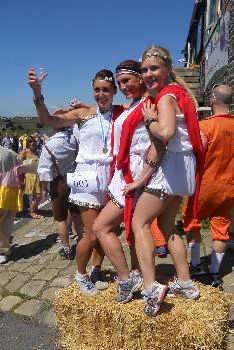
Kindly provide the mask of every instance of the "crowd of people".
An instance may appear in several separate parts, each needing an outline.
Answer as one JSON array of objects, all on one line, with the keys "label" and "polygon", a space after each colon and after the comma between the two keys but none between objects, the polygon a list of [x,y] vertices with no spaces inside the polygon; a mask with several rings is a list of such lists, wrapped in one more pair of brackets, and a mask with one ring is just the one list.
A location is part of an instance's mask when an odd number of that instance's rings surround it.
[{"label": "crowd of people", "polygon": [[[199,299],[199,289],[190,277],[202,272],[200,257],[200,220],[208,218],[211,224],[213,248],[209,273],[214,287],[220,284],[219,278],[220,266],[227,247],[234,195],[233,164],[233,152],[234,120],[228,109],[231,103],[232,91],[227,85],[214,86],[211,98],[212,117],[199,123],[196,110],[198,106],[195,98],[182,79],[177,76],[172,66],[172,59],[168,50],[154,44],[143,53],[141,62],[130,59],[120,62],[113,73],[107,69],[98,70],[92,81],[92,88],[95,104],[91,105],[78,101],[72,102],[68,110],[60,109],[50,116],[42,92],[42,83],[48,74],[37,75],[35,69],[31,68],[28,73],[28,82],[33,92],[33,99],[41,124],[52,128],[55,132],[45,143],[39,153],[36,149],[35,139],[29,138],[25,149],[20,152],[17,162],[0,174],[3,180],[8,172],[17,171],[20,186],[20,178],[26,170],[22,166],[28,167],[37,162],[36,171],[24,174],[24,191],[31,196],[31,218],[38,218],[38,203],[49,187],[54,219],[58,222],[58,230],[62,245],[60,255],[67,259],[73,259],[73,253],[69,240],[69,232],[71,224],[79,236],[76,247],[77,270],[75,279],[82,293],[92,297],[109,286],[101,269],[104,256],[108,258],[116,270],[117,302],[126,303],[132,299],[135,293],[141,290],[145,302],[144,313],[149,316],[155,316],[158,312],[166,294],[179,294],[188,299]],[[160,284],[155,277],[155,255],[165,257],[169,250],[176,270],[176,278],[168,285]],[[131,267],[128,266],[121,243],[116,233],[116,228],[124,223],[131,259]],[[184,229],[189,243],[186,248],[183,238],[177,231],[175,219],[184,198],[187,198],[183,208]],[[117,88],[129,102],[125,105],[115,105],[113,101]],[[0,232],[0,254],[4,255],[9,249],[9,244],[5,247],[1,237],[5,234]],[[187,250],[191,252],[191,264],[188,263]],[[90,260],[92,266],[88,273],[87,266]],[[5,186],[2,179],[0,190]],[[1,152],[7,151],[2,147]]]},{"label": "crowd of people", "polygon": [[36,151],[38,155],[40,155],[43,145],[47,139],[47,135],[45,134],[41,135],[37,133],[32,134],[28,134],[26,133],[22,135],[18,136],[17,134],[11,135],[13,134],[8,134],[8,132],[2,132],[2,135],[0,132],[0,145],[5,148],[10,149],[17,153],[18,153],[26,149],[27,145],[27,141],[29,137],[33,137],[35,139]]}]

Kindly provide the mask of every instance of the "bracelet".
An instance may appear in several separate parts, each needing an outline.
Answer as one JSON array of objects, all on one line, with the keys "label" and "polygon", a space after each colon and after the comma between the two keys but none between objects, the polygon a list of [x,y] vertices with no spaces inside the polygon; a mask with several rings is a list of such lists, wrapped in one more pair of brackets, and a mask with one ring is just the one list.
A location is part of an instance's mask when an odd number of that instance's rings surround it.
[{"label": "bracelet", "polygon": [[35,98],[34,96],[33,101],[36,107],[38,107],[44,104],[44,97],[45,96],[41,95],[40,96]]},{"label": "bracelet", "polygon": [[157,168],[158,167],[158,163],[157,162],[152,160],[148,158],[145,160],[145,162],[146,164],[153,168]]},{"label": "bracelet", "polygon": [[145,122],[145,126],[148,131],[149,129],[149,128],[151,124],[151,123],[156,122],[156,119],[151,117],[152,118],[148,118]]}]

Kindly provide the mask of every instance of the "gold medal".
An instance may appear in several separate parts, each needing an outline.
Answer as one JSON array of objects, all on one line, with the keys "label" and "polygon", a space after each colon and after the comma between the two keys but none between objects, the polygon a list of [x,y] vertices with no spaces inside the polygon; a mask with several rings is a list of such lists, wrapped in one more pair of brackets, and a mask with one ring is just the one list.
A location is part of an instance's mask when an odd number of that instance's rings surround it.
[{"label": "gold medal", "polygon": [[102,151],[103,151],[104,155],[105,154],[108,152],[108,148],[106,147],[104,147]]}]

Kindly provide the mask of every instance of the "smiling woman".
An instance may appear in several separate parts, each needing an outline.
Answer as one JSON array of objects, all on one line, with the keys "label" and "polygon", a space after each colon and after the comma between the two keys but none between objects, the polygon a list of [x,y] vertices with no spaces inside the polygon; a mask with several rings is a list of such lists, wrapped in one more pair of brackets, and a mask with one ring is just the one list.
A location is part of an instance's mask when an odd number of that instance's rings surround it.
[{"label": "smiling woman", "polygon": [[[91,296],[98,294],[98,289],[105,289],[108,285],[101,271],[101,266],[104,256],[104,254],[93,232],[92,226],[100,210],[106,204],[106,195],[105,191],[108,183],[110,170],[110,165],[112,161],[112,151],[113,145],[111,142],[114,126],[114,122],[123,111],[123,106],[113,105],[113,98],[116,92],[115,80],[112,72],[108,70],[104,69],[96,73],[92,81],[93,95],[98,107],[83,106],[67,112],[61,111],[61,114],[54,116],[50,116],[44,102],[41,92],[41,88],[34,70],[29,70],[29,83],[34,92],[34,99],[40,121],[55,128],[63,127],[75,124],[73,132],[79,145],[79,151],[76,158],[76,167],[75,172],[67,175],[67,181],[71,191],[68,199],[70,212],[77,232],[80,232],[80,216],[84,227],[84,232],[78,242],[76,249],[76,257],[77,267],[76,280],[82,293]],[[86,268],[93,251],[93,266],[90,277],[87,273]]]}]

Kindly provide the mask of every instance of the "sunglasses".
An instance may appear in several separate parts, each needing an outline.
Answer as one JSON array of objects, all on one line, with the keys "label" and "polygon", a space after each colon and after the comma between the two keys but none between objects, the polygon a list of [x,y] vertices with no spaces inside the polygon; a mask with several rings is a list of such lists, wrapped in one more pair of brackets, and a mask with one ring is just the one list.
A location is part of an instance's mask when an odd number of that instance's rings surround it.
[{"label": "sunglasses", "polygon": [[216,97],[214,92],[215,88],[219,87],[219,86],[223,84],[221,83],[217,84],[215,84],[212,86],[211,93],[213,98],[217,98]]}]

